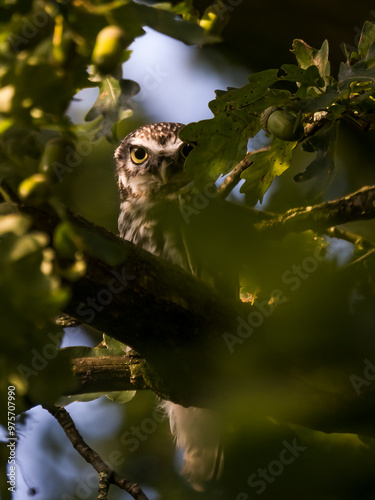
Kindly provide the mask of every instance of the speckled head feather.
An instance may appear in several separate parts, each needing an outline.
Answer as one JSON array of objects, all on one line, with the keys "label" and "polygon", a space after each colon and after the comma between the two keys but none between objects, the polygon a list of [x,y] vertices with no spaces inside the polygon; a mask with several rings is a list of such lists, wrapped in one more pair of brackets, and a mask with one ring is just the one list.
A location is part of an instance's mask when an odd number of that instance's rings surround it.
[{"label": "speckled head feather", "polygon": [[184,126],[183,124],[174,122],[159,122],[150,124],[140,127],[132,132],[127,136],[126,136],[122,142],[132,139],[134,137],[141,139],[149,140],[157,137],[158,141],[161,145],[165,145],[169,141],[173,140],[177,137],[179,132]]},{"label": "speckled head feather", "polygon": [[[122,201],[131,194],[135,196],[147,196],[152,192],[169,189],[174,184],[166,181],[172,177],[175,182],[187,182],[186,176],[182,175],[183,171],[184,158],[181,152],[183,144],[178,134],[184,125],[180,123],[161,122],[147,125],[139,128],[132,132],[124,138],[115,153],[119,188]],[[135,161],[134,153],[137,149],[144,152],[145,158],[141,161]]]}]

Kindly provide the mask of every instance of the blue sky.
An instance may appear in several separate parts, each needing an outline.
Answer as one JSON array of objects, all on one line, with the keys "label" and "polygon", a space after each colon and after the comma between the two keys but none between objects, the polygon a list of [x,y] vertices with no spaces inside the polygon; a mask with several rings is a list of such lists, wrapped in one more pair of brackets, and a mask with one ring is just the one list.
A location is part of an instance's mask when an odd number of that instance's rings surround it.
[{"label": "blue sky", "polygon": [[[141,92],[133,99],[135,114],[138,106],[143,106],[154,121],[175,121],[185,123],[210,118],[212,114],[208,107],[208,102],[215,98],[215,89],[224,89],[229,86],[241,86],[247,83],[248,70],[227,60],[212,47],[202,50],[196,47],[186,45],[178,41],[147,28],[146,35],[138,38],[130,47],[133,52],[130,58],[123,66],[123,78],[134,80],[140,84]],[[83,100],[74,103],[70,110],[81,119],[95,100],[98,94],[98,89],[87,89],[76,95]]]}]

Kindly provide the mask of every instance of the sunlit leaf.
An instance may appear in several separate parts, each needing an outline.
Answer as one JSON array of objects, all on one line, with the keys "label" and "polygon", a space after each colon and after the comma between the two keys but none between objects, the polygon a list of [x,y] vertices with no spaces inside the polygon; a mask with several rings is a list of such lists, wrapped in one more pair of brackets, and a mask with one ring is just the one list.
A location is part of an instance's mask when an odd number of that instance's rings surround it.
[{"label": "sunlit leaf", "polygon": [[146,25],[162,33],[189,44],[199,44],[210,43],[220,41],[219,36],[212,35],[197,24],[176,18],[175,14],[165,9],[157,9],[143,4],[132,2],[126,6],[125,16],[130,16],[137,20],[141,24]]},{"label": "sunlit leaf", "polygon": [[306,69],[313,65],[317,67],[320,75],[326,84],[328,84],[328,78],[330,74],[330,64],[328,59],[329,51],[329,47],[327,39],[324,41],[320,49],[318,50],[310,46],[302,40],[296,39],[293,43],[293,50],[299,65],[302,69]]},{"label": "sunlit leaf", "polygon": [[369,57],[370,53],[370,48],[371,50],[373,59],[375,55],[374,52],[374,47],[372,47],[375,42],[375,25],[367,20],[363,26],[360,39],[358,43],[358,53],[360,57],[364,59]]},{"label": "sunlit leaf", "polygon": [[268,151],[256,153],[252,157],[253,164],[243,172],[242,177],[245,181],[241,188],[241,192],[246,193],[253,198],[262,202],[264,194],[268,190],[276,176],[280,176],[291,164],[292,152],[296,144],[295,142],[287,142],[275,138],[272,143]]},{"label": "sunlit leaf", "polygon": [[126,353],[127,347],[126,345],[109,336],[105,334],[104,333],[103,338],[103,339],[108,349],[120,355]]},{"label": "sunlit leaf", "polygon": [[251,116],[245,123],[236,118],[234,112],[230,116],[220,115],[211,120],[206,120],[186,126],[180,134],[183,139],[194,144],[199,144],[189,155],[186,164],[186,170],[200,183],[211,182],[215,180],[222,174],[228,173],[246,154],[248,138],[256,133],[260,129],[259,120]]},{"label": "sunlit leaf", "polygon": [[285,91],[270,91],[269,87],[277,80],[277,70],[268,70],[250,76],[248,84],[239,89],[234,89],[223,93],[219,93],[217,99],[208,103],[215,116],[210,120],[205,120],[187,125],[180,133],[181,139],[196,145],[186,161],[186,170],[201,183],[214,181],[221,175],[227,174],[245,156],[247,149],[247,144],[249,137],[253,137],[260,129],[259,115],[267,106],[283,103],[289,98],[289,93]]}]

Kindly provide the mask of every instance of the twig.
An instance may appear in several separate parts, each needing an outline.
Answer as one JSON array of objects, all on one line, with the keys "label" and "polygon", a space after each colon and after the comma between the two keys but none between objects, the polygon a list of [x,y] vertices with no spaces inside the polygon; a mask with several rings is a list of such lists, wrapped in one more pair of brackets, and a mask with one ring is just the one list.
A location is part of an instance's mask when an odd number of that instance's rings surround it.
[{"label": "twig", "polygon": [[304,139],[305,139],[314,134],[321,128],[329,122],[326,118],[327,114],[327,112],[325,111],[315,112],[314,114],[311,122],[305,125],[304,130]]},{"label": "twig", "polygon": [[138,484],[128,480],[116,473],[108,466],[107,466],[98,453],[91,448],[83,439],[76,427],[70,415],[64,408],[56,407],[51,408],[45,407],[46,410],[57,420],[75,449],[99,474],[99,491],[98,500],[107,500],[109,485],[113,484],[126,491],[136,500],[149,500]]},{"label": "twig", "polygon": [[375,248],[373,248],[365,254],[360,257],[354,261],[347,265],[349,266],[346,267],[351,267],[355,265],[357,265],[364,262],[375,253]]},{"label": "twig", "polygon": [[366,250],[371,250],[374,246],[373,244],[366,240],[361,236],[338,227],[331,227],[324,231],[326,235],[332,238],[336,238],[341,239],[347,241],[360,248]]},{"label": "twig", "polygon": [[227,175],[225,179],[222,183],[217,190],[218,194],[221,198],[225,199],[240,181],[242,172],[252,165],[252,156],[257,153],[267,151],[271,148],[270,147],[266,147],[260,149],[249,152],[240,163],[238,163],[234,169]]}]

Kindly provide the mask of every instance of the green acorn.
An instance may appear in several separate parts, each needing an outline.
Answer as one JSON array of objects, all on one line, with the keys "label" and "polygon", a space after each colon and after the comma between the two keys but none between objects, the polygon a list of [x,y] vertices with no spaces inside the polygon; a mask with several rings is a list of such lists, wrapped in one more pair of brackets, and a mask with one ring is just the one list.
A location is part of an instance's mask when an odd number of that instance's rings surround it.
[{"label": "green acorn", "polygon": [[18,193],[20,198],[29,204],[34,205],[38,205],[42,204],[46,202],[49,194],[50,186],[48,179],[45,175],[39,173],[31,176],[22,181],[18,188]]},{"label": "green acorn", "polygon": [[66,139],[62,137],[56,137],[51,139],[46,143],[39,165],[39,172],[43,174],[47,175],[50,181],[55,182],[58,178],[54,169],[54,165],[58,164],[66,167],[69,156],[74,150],[74,144]]},{"label": "green acorn", "polygon": [[92,62],[97,68],[100,73],[105,74],[109,74],[113,73],[121,62],[123,52],[129,43],[124,30],[115,24],[104,28],[98,33],[92,55]]},{"label": "green acorn", "polygon": [[223,11],[219,13],[217,8],[211,6],[206,9],[200,21],[199,20],[199,25],[208,33],[212,35],[220,35],[224,28],[229,22],[229,12],[224,9]]},{"label": "green acorn", "polygon": [[284,110],[273,107],[268,107],[262,114],[260,118],[262,128],[268,133],[284,141],[297,141],[303,137],[304,130],[299,118]]}]

